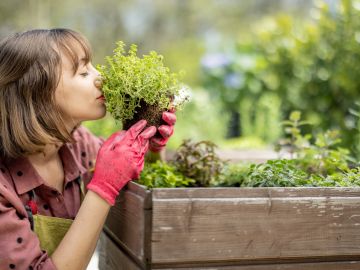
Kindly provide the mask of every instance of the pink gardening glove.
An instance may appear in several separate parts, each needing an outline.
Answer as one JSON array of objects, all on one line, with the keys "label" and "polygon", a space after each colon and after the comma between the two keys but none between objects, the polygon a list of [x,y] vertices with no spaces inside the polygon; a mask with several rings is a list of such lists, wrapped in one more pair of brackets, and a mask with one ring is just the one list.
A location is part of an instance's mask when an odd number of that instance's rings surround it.
[{"label": "pink gardening glove", "polygon": [[147,123],[145,120],[141,120],[126,131],[120,131],[115,133],[107,140],[103,144],[98,153],[93,178],[87,186],[88,189],[96,193],[104,199],[111,205],[115,205],[115,200],[120,191],[130,180],[138,178],[144,166],[144,158],[149,146],[149,139],[155,135],[157,129],[153,126],[149,127],[143,131]]},{"label": "pink gardening glove", "polygon": [[162,137],[161,138],[155,137],[150,139],[149,149],[153,152],[159,152],[163,149],[164,149],[170,137],[174,132],[174,127],[176,120],[176,116],[173,109],[169,111],[165,111],[162,115],[162,119],[168,124],[166,125],[161,125],[158,129],[158,130]]}]

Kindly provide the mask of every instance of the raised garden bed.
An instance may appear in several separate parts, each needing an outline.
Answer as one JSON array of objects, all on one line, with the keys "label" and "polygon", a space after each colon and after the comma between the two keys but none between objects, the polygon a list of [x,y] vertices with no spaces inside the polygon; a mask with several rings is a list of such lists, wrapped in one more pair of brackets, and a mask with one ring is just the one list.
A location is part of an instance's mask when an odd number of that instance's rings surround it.
[{"label": "raised garden bed", "polygon": [[289,270],[341,270],[360,269],[360,188],[307,188],[303,187],[291,188],[155,188],[151,190],[132,182],[122,191],[110,213],[101,240],[100,269],[127,269],[227,269],[270,270],[274,269]]}]

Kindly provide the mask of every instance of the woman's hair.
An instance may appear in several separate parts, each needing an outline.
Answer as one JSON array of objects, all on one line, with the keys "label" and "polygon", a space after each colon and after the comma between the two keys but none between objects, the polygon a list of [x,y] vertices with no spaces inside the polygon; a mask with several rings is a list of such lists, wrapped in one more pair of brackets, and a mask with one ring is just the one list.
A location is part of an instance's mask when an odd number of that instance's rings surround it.
[{"label": "woman's hair", "polygon": [[91,52],[87,39],[78,33],[67,29],[40,30],[40,29],[13,34],[0,42],[0,153],[2,157],[16,158],[43,151],[45,145],[56,141],[67,142],[72,142],[71,132],[66,129],[62,114],[55,100],[55,91],[60,80],[62,63],[61,55],[65,56],[72,62],[75,75],[80,61],[77,48],[82,48],[85,54],[85,61],[90,62]]}]

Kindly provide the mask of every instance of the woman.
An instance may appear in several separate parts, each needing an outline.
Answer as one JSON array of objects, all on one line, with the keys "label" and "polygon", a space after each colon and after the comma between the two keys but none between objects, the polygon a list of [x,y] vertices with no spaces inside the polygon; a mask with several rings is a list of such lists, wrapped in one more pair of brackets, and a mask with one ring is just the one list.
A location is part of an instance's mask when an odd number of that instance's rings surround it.
[{"label": "woman", "polygon": [[[106,110],[104,98],[101,91],[101,81],[98,71],[91,65],[91,52],[87,40],[80,34],[68,29],[54,29],[50,30],[33,30],[8,36],[0,44],[0,221],[0,269],[85,269],[92,255],[109,210],[120,191],[129,181],[138,177],[144,165],[144,158],[147,150],[159,151],[165,146],[168,139],[172,134],[176,118],[172,112],[164,112],[163,119],[168,124],[158,127],[163,139],[152,138],[156,132],[155,126],[145,128],[147,121],[141,120],[127,131],[116,132],[105,141],[96,137],[80,125],[82,121],[99,119],[105,116]],[[84,186],[88,189],[85,195]]]}]

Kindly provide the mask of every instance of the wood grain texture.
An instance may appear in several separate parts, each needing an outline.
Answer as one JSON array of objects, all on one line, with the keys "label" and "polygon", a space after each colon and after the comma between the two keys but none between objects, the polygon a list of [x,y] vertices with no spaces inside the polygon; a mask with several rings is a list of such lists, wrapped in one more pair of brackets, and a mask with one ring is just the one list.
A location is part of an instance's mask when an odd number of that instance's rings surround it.
[{"label": "wood grain texture", "polygon": [[259,270],[272,269],[287,270],[304,269],[335,270],[359,269],[360,253],[360,188],[200,188],[154,189],[150,191],[135,183],[130,183],[120,195],[108,218],[105,229],[120,251],[124,251],[130,261],[134,261],[144,269],[240,269]]},{"label": "wood grain texture", "polygon": [[[276,187],[270,188],[250,188],[243,187],[245,188],[156,188],[152,190],[153,196],[158,199],[187,198],[270,198],[275,197],[279,198],[283,197],[287,198],[291,197],[295,197],[299,198],[304,197],[360,197],[360,188],[327,188],[307,187],[285,188]],[[135,184],[131,187],[140,189],[142,186]]]},{"label": "wood grain texture", "polygon": [[181,265],[176,265],[169,267],[160,266],[162,267],[158,269],[155,265],[147,267],[139,266],[131,260],[129,256],[120,248],[104,233],[100,234],[99,247],[100,245],[99,254],[99,270],[133,270],[152,269],[175,270],[356,270],[360,269],[360,261],[329,262],[294,263],[271,264],[255,265],[246,265],[226,266],[216,265],[205,267],[200,264],[197,266],[181,267]]},{"label": "wood grain texture", "polygon": [[[360,261],[349,261],[347,262],[336,262],[326,263],[328,262],[322,263],[306,263],[284,264],[277,264],[255,265],[249,265],[227,266],[207,267],[197,266],[199,267],[173,268],[160,268],[166,270],[360,270]],[[158,268],[151,268],[154,269],[160,269]]]},{"label": "wood grain texture", "polygon": [[150,252],[148,249],[150,248],[150,240],[148,240],[151,234],[149,230],[151,230],[151,218],[149,222],[149,212],[151,208],[151,192],[142,188],[138,185],[134,184],[129,186],[121,192],[116,201],[115,206],[111,208],[110,212],[105,225],[104,230],[111,236],[113,240],[131,255],[133,259],[144,265],[147,263]]},{"label": "wood grain texture", "polygon": [[319,257],[326,261],[336,257],[341,260],[342,256],[360,256],[360,189],[342,188],[244,188],[194,189],[154,189],[152,207],[152,264],[157,265],[173,263],[220,262],[230,262],[256,260],[264,260],[276,263],[288,259],[301,261],[307,258]]},{"label": "wood grain texture", "polygon": [[99,255],[99,270],[141,270],[142,268],[135,264],[130,258],[130,257],[125,254],[105,233],[100,234],[99,246],[100,244]]}]

